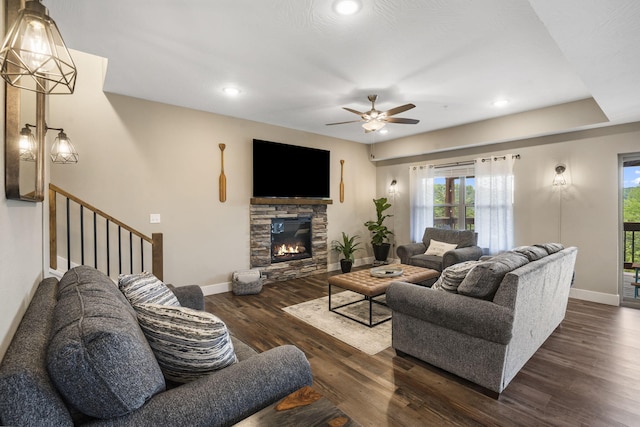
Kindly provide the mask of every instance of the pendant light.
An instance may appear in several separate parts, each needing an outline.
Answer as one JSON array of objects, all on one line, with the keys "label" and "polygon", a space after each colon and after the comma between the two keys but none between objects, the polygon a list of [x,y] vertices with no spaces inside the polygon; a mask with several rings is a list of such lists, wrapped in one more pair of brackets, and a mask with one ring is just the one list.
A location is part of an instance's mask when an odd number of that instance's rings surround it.
[{"label": "pendant light", "polygon": [[0,74],[10,85],[20,88],[46,94],[68,94],[73,93],[75,85],[77,72],[75,65],[58,29],[54,21],[49,17],[47,8],[37,0],[27,0],[24,8],[19,11],[18,17],[6,35],[0,50]]}]

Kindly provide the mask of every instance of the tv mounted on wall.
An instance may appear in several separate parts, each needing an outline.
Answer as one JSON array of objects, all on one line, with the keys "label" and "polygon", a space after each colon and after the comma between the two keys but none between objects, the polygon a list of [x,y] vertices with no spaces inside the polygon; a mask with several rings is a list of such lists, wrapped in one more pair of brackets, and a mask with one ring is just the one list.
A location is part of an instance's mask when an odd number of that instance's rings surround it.
[{"label": "tv mounted on wall", "polygon": [[326,150],[310,148],[255,139],[253,139],[253,197],[302,198],[317,198],[322,199],[330,197],[330,152]]}]

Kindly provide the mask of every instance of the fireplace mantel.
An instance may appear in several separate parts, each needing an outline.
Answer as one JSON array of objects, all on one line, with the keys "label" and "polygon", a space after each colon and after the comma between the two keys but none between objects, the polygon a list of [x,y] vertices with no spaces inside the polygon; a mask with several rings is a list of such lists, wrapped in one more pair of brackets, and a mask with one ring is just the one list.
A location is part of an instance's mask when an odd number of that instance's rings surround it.
[{"label": "fireplace mantel", "polygon": [[325,199],[303,198],[250,198],[250,204],[255,205],[324,205],[333,204],[332,199]]}]

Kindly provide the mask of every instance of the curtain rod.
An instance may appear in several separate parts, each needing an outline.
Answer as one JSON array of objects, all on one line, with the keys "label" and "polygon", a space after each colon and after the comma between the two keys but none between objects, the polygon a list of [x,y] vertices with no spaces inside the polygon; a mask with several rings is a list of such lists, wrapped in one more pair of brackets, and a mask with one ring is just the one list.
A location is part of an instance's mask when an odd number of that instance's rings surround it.
[{"label": "curtain rod", "polygon": [[[444,168],[458,166],[467,166],[475,164],[477,160],[472,160],[468,161],[465,161],[448,163],[439,165],[432,166],[437,169],[440,168]],[[482,162],[493,160],[502,160],[506,159],[506,156],[493,156],[491,157],[482,159]],[[514,159],[520,159],[520,154],[515,154],[511,156]]]}]

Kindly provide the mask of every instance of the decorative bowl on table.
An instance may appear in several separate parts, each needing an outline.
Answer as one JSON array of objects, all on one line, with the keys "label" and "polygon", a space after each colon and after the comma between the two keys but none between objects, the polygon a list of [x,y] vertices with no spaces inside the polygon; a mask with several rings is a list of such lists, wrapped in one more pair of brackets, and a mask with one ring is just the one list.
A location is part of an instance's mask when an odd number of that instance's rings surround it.
[{"label": "decorative bowl on table", "polygon": [[388,266],[383,266],[377,267],[370,269],[370,275],[374,277],[385,278],[392,277],[396,277],[402,275],[403,271],[401,267],[396,266],[392,266],[386,265]]}]

